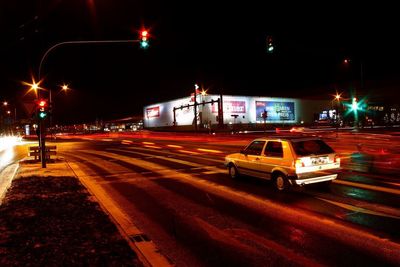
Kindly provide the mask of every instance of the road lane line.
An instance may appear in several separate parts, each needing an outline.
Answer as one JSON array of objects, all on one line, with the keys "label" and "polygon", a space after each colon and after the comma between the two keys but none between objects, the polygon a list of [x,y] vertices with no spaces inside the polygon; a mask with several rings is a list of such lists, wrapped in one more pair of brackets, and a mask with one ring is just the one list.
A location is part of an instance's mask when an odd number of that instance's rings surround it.
[{"label": "road lane line", "polygon": [[395,183],[383,181],[383,183],[389,184],[397,186],[400,186],[400,183]]},{"label": "road lane line", "polygon": [[[207,175],[216,174],[220,172],[212,171],[205,171],[207,172],[202,172],[202,174]],[[224,173],[226,173],[225,171]]]},{"label": "road lane line", "polygon": [[108,149],[109,151],[113,151],[136,154],[144,156],[149,156],[171,162],[178,163],[189,166],[195,168],[202,169],[206,169],[213,172],[226,174],[227,172],[224,170],[214,166],[210,166],[196,163],[188,161],[178,159],[174,158],[170,158],[165,156],[157,156],[153,154],[147,154],[147,153],[128,151],[119,149],[115,149],[111,148],[113,149]]},{"label": "road lane line", "polygon": [[[155,152],[168,155],[177,156],[182,156],[182,154],[178,153],[163,151],[155,151],[148,149],[136,147],[128,147],[129,150],[135,150],[151,152]],[[218,160],[210,158],[206,158],[202,156],[185,155],[186,158],[190,158],[204,160],[210,161],[222,164],[224,163],[224,160]],[[128,150],[123,150],[124,152],[128,152]],[[105,150],[109,150],[111,149],[107,149]]]},{"label": "road lane line", "polygon": [[176,148],[183,148],[183,146],[177,145],[167,145],[167,147]]},{"label": "road lane line", "polygon": [[379,186],[370,185],[347,181],[343,180],[336,179],[332,181],[337,184],[352,186],[364,189],[374,190],[375,191],[379,191],[387,193],[391,193],[393,194],[400,195],[400,191],[399,189],[387,188]]},{"label": "road lane line", "polygon": [[400,216],[395,216],[380,212],[376,211],[369,210],[364,208],[357,207],[352,205],[334,201],[322,198],[316,197],[318,199],[322,201],[327,202],[336,206],[352,211],[359,213],[363,213],[366,214],[379,216],[383,217],[387,217],[396,219],[400,219]]},{"label": "road lane line", "polygon": [[197,150],[202,152],[217,153],[223,153],[223,152],[219,150],[207,149],[202,148],[198,148]]}]

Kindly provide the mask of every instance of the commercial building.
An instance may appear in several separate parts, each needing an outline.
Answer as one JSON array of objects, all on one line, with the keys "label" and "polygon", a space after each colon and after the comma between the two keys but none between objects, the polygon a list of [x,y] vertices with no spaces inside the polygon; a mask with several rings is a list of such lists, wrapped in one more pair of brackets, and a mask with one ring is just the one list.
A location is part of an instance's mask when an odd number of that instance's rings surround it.
[{"label": "commercial building", "polygon": [[[194,104],[194,96],[186,97],[161,103],[152,104],[144,107],[144,128],[183,126],[189,126],[194,125],[195,109],[197,116],[197,124],[201,127],[206,128],[219,123],[228,124],[255,124],[259,123],[274,124],[298,124],[302,123],[307,124],[312,123],[319,118],[319,114],[324,110],[329,109],[331,105],[331,101],[309,100],[290,98],[285,98],[244,96],[222,95],[202,95],[200,94],[196,96],[196,107]],[[222,99],[222,110],[220,109],[221,97]]]}]

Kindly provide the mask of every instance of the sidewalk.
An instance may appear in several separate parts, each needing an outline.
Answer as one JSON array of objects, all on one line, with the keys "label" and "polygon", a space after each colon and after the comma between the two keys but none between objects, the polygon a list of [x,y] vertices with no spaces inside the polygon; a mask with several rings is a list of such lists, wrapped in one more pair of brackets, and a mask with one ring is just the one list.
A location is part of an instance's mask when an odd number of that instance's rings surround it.
[{"label": "sidewalk", "polygon": [[[40,168],[40,164],[27,161],[22,161],[14,179],[0,204],[0,266],[90,266],[143,266],[136,254],[130,247],[115,225],[96,201],[82,185],[64,161],[58,160],[57,162],[48,164],[46,169]],[[4,178],[1,174],[0,181]],[[6,176],[11,176],[8,172]]]}]

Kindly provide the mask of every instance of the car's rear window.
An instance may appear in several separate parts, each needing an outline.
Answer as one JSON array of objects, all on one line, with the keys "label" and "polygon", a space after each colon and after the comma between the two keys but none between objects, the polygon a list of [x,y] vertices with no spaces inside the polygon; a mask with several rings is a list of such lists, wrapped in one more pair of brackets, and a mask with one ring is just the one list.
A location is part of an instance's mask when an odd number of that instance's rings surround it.
[{"label": "car's rear window", "polygon": [[322,140],[307,140],[303,141],[294,141],[292,142],[294,150],[295,150],[296,154],[300,156],[304,156],[317,155],[334,153],[334,150]]}]

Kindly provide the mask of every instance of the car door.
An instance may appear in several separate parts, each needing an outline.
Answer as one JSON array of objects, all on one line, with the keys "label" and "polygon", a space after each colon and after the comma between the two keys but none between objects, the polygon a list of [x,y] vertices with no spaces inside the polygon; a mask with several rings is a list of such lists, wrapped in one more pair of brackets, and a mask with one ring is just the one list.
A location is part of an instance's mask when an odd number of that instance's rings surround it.
[{"label": "car door", "polygon": [[259,170],[258,162],[260,159],[263,149],[265,145],[266,141],[262,141],[258,140],[254,141],[241,152],[242,156],[240,160],[236,162],[240,173],[247,175],[260,177],[261,174]]},{"label": "car door", "polygon": [[263,175],[263,178],[270,179],[271,179],[271,175],[273,170],[276,166],[281,166],[284,154],[283,151],[282,142],[280,141],[268,141],[265,147],[263,154],[258,162],[260,171],[262,171]]}]

